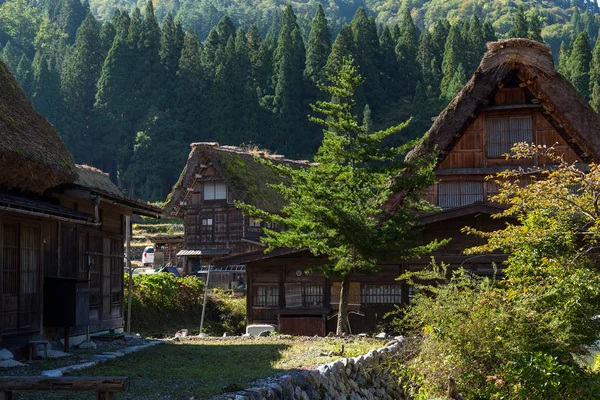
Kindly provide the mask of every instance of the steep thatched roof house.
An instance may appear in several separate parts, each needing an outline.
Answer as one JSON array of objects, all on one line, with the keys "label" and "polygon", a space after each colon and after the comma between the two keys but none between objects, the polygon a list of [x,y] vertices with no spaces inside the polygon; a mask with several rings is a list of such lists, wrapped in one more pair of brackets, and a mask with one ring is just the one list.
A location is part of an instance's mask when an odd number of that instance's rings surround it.
[{"label": "steep thatched roof house", "polygon": [[37,113],[26,96],[20,89],[16,80],[10,73],[5,65],[0,62],[0,187],[11,188],[40,194],[50,187],[65,183],[72,183],[76,177],[73,159],[60,137],[44,117]]},{"label": "steep thatched roof house", "polygon": [[[265,222],[246,215],[234,206],[235,201],[252,204],[264,210],[276,213],[283,205],[283,201],[279,194],[267,184],[281,182],[281,178],[272,168],[257,161],[256,157],[261,157],[277,163],[286,163],[290,165],[305,166],[310,164],[306,161],[287,160],[282,156],[255,149],[230,146],[221,146],[217,143],[202,143],[191,143],[192,148],[187,162],[164,207],[165,214],[184,219],[185,232],[183,249],[178,254],[187,273],[203,272],[216,258],[264,248],[259,240]],[[227,286],[229,277],[224,274],[222,283],[213,280],[214,285]]]},{"label": "steep thatched roof house", "polygon": [[[420,216],[423,227],[419,239],[423,244],[435,239],[453,238],[449,244],[432,255],[453,267],[463,266],[480,274],[492,273],[494,262],[500,266],[505,258],[503,254],[481,255],[472,257],[461,254],[464,249],[478,244],[478,239],[459,232],[466,225],[486,230],[503,228],[505,222],[489,217],[502,209],[486,200],[498,190],[495,183],[484,178],[501,170],[549,162],[543,156],[533,160],[507,160],[504,156],[516,142],[528,142],[555,147],[568,161],[583,164],[591,161],[600,162],[600,118],[567,80],[555,71],[549,48],[542,44],[524,39],[511,39],[488,44],[488,51],[470,81],[436,120],[421,142],[407,157],[425,156],[436,157],[436,174],[439,182],[428,189],[424,195],[430,202],[442,208],[441,212]],[[337,302],[338,282],[332,282],[315,273],[305,274],[305,269],[324,261],[301,250],[280,249],[267,254],[258,251],[217,260],[217,265],[228,263],[242,263],[246,264],[248,281],[247,304],[248,323],[275,323],[283,333],[322,334],[334,330]],[[382,266],[381,274],[374,276],[354,276],[350,291],[351,307],[350,323],[352,332],[372,330],[395,304],[409,302],[411,289],[393,280],[404,270],[422,268],[431,262],[429,256],[419,259]],[[399,193],[387,204],[392,210],[402,200]]]},{"label": "steep thatched roof house", "polygon": [[69,337],[83,333],[88,324],[92,333],[112,328],[121,329],[123,322],[123,248],[126,222],[133,213],[157,216],[162,210],[123,195],[106,174],[92,167],[76,165],[58,134],[43,116],[37,113],[4,64],[0,64],[0,345],[19,350],[34,336],[50,338]]},{"label": "steep thatched roof house", "polygon": [[[468,267],[483,273],[492,272],[491,264],[505,259],[502,255],[468,257],[461,254],[463,249],[478,244],[476,238],[460,233],[462,226],[473,226],[479,229],[494,230],[504,226],[504,222],[489,217],[501,210],[487,199],[498,191],[497,184],[484,178],[505,169],[549,164],[549,160],[542,156],[532,160],[507,160],[504,156],[516,142],[525,142],[554,147],[567,161],[582,164],[600,161],[600,118],[568,80],[556,71],[548,45],[525,39],[510,39],[488,44],[488,50],[471,79],[444,111],[437,118],[421,143],[409,153],[408,158],[420,155],[437,156],[436,174],[440,182],[429,188],[425,197],[432,203],[442,208],[443,212],[425,216],[421,219],[425,225],[422,235],[423,242],[435,238],[452,237],[452,242],[436,254],[436,258],[451,265]],[[412,262],[411,267],[418,268],[429,260]]]}]

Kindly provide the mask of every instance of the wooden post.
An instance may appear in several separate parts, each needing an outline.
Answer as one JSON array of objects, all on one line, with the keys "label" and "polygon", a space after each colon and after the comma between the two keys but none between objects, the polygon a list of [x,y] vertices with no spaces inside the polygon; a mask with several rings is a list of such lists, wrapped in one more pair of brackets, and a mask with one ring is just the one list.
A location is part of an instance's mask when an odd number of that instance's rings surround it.
[{"label": "wooden post", "polygon": [[69,352],[69,335],[70,329],[69,327],[65,327],[64,347],[64,352],[67,353]]},{"label": "wooden post", "polygon": [[2,391],[4,392],[0,392],[0,400],[11,400],[13,399],[12,392],[10,391]]},{"label": "wooden post", "polygon": [[114,398],[114,394],[111,392],[98,392],[97,395],[97,400],[113,400]]},{"label": "wooden post", "polygon": [[126,254],[127,264],[129,271],[128,296],[127,324],[127,332],[130,333],[131,331],[131,302],[133,282],[132,281],[132,275],[133,275],[131,267],[131,217],[128,215],[125,216],[126,232]]}]

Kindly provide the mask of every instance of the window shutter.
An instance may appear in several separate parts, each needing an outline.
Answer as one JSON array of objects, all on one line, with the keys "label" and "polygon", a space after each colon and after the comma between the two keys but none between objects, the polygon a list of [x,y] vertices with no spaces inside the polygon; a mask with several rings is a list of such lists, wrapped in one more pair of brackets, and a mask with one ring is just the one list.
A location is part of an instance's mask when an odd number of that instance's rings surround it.
[{"label": "window shutter", "polygon": [[204,185],[204,200],[214,200],[215,198],[215,183],[213,182],[205,182]]},{"label": "window shutter", "polygon": [[219,200],[226,199],[227,197],[227,187],[225,183],[223,182],[215,182],[215,194],[214,196],[215,200]]}]

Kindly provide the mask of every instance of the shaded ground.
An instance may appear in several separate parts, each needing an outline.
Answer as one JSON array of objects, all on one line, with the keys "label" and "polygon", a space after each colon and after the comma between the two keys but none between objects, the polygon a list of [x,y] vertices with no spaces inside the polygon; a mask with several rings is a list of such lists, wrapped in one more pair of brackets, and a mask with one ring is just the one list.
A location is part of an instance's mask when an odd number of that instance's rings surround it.
[{"label": "shaded ground", "polygon": [[18,360],[26,363],[27,367],[0,369],[0,375],[7,376],[39,376],[43,370],[55,369],[70,365],[78,364],[89,361],[93,355],[100,354],[104,352],[109,352],[121,350],[127,347],[141,345],[149,342],[149,340],[131,335],[125,334],[123,338],[111,341],[95,341],[97,349],[87,349],[71,348],[69,352],[71,356],[62,358],[52,359],[36,359],[32,361]]},{"label": "shaded ground", "polygon": [[[358,356],[383,345],[382,340],[349,338],[245,338],[235,337],[192,340],[187,340],[171,344],[163,344],[108,362],[103,365],[82,371],[79,375],[86,376],[129,376],[131,380],[131,388],[129,392],[115,395],[115,400],[191,400],[206,399],[212,395],[244,388],[253,380],[284,372],[289,373],[299,369],[305,369],[340,358],[340,355],[324,355],[333,352],[339,352],[343,343],[344,347],[344,357]],[[42,393],[44,394],[23,393],[15,394],[15,399],[94,399],[96,394]]]}]

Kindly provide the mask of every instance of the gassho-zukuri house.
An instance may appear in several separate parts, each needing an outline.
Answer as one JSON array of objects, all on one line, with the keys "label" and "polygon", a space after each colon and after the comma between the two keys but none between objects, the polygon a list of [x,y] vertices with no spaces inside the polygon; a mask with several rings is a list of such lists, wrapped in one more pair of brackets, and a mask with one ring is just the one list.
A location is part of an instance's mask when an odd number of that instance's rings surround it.
[{"label": "gassho-zukuri house", "polygon": [[257,161],[254,157],[261,157],[276,163],[284,163],[301,167],[309,165],[308,161],[289,160],[283,156],[253,149],[230,146],[221,146],[217,143],[207,142],[191,143],[191,150],[187,162],[164,207],[165,216],[184,219],[185,231],[182,250],[177,253],[178,263],[187,275],[197,273],[204,275],[211,267],[210,287],[234,288],[240,284],[245,285],[245,268],[243,264],[232,264],[215,268],[213,260],[226,256],[231,256],[259,250],[264,251],[265,246],[259,241],[265,222],[251,216],[246,216],[234,205],[235,201],[252,204],[264,210],[275,212],[279,211],[283,205],[283,200],[275,190],[267,185],[274,183],[278,183],[282,180],[271,168]]},{"label": "gassho-zukuri house", "polygon": [[[583,169],[590,162],[600,160],[600,118],[570,83],[556,71],[550,51],[546,45],[525,39],[511,39],[488,44],[488,50],[471,79],[445,110],[439,115],[422,141],[408,156],[439,154],[435,171],[439,182],[426,190],[424,198],[441,208],[441,212],[420,216],[422,227],[418,240],[425,243],[437,238],[452,238],[451,243],[430,255],[454,268],[462,266],[479,274],[492,274],[494,262],[500,265],[506,256],[502,254],[467,256],[462,254],[463,249],[479,244],[478,238],[461,233],[461,228],[468,226],[490,231],[503,228],[504,221],[490,217],[502,209],[486,200],[498,190],[497,184],[484,178],[505,169],[529,165],[533,162],[543,165],[550,161],[540,156],[535,161],[508,159],[504,156],[517,141],[552,146],[570,162],[580,163]],[[282,333],[310,335],[324,335],[335,330],[340,282],[330,281],[317,272],[307,273],[308,268],[324,263],[325,259],[314,257],[304,250],[278,249],[266,254],[261,249],[235,256],[224,256],[214,261],[216,266],[246,264],[247,290],[247,324],[275,324]],[[382,265],[379,275],[354,275],[350,296],[350,328],[353,333],[373,331],[386,313],[397,305],[408,303],[412,290],[394,279],[404,271],[423,268],[430,263],[430,256],[419,259]],[[391,198],[387,207],[393,210],[401,199]]]},{"label": "gassho-zukuri house", "polygon": [[58,134],[44,117],[38,114],[4,64],[0,61],[0,348],[7,347],[15,352],[26,351],[28,342],[33,339],[65,340],[81,340],[87,329],[92,333],[123,328],[123,260],[126,223],[132,214],[159,216],[161,210],[140,201],[124,196],[107,175],[92,167],[76,165]]}]

